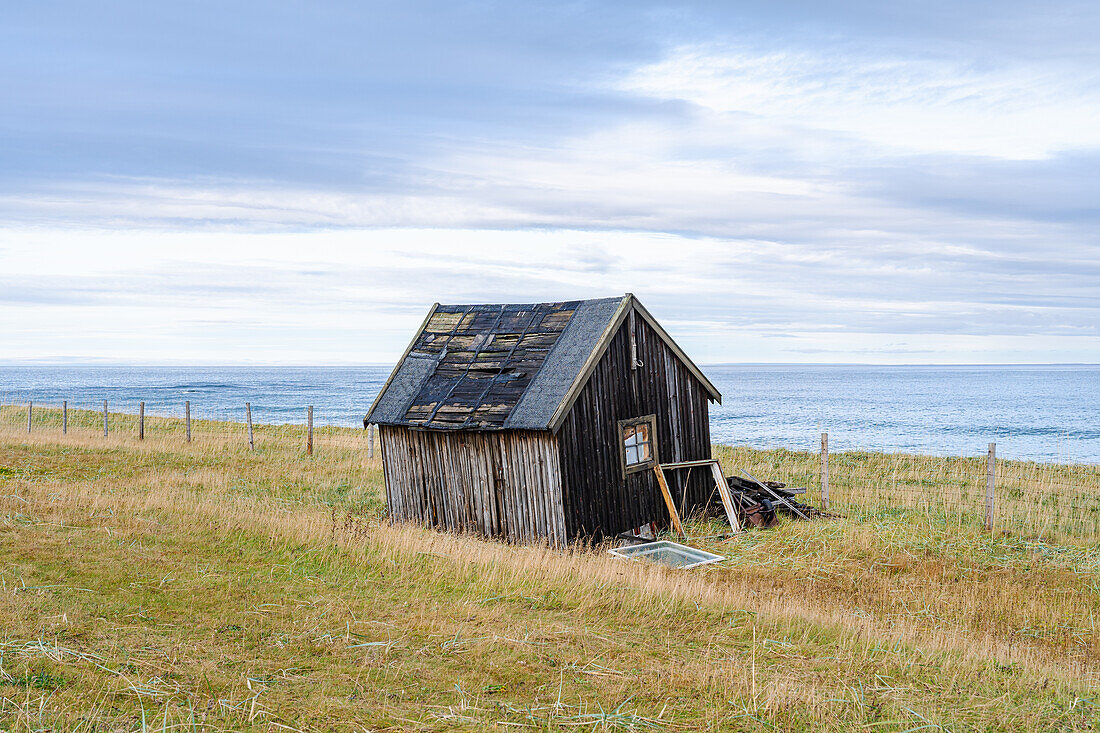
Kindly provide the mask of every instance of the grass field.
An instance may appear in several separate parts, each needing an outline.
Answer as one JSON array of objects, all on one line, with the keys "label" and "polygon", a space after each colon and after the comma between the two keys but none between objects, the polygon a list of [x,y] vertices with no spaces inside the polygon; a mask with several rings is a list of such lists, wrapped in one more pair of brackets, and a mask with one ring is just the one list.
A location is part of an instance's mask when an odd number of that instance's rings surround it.
[{"label": "grass field", "polygon": [[[144,442],[118,417],[110,438],[95,435],[96,414],[70,414],[71,433],[62,437],[48,414],[29,437],[13,408],[0,413],[0,730],[541,730],[1095,730],[1100,724],[1099,558],[1088,502],[1100,492],[1095,467],[1004,464],[1004,481],[1017,480],[1017,509],[1008,491],[996,533],[982,530],[980,505],[985,460],[858,454],[833,456],[834,498],[845,517],[696,543],[731,559],[690,572],[616,560],[597,547],[552,551],[386,524],[379,461],[368,459],[361,430],[318,430],[316,454],[306,456],[300,428],[257,428],[257,451],[249,452],[237,426],[197,424],[193,444],[182,442],[178,423],[151,418]],[[726,469],[816,487],[816,456],[784,451],[718,450]],[[1028,506],[1062,485],[1074,487],[1071,514],[1046,522]],[[719,526],[696,523],[688,531],[697,538],[718,534]]]}]

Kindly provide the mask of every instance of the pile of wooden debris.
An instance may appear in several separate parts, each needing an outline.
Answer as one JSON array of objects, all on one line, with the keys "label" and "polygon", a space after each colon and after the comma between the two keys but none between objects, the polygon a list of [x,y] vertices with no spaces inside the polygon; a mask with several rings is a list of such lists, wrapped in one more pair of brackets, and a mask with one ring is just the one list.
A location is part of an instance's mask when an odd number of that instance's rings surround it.
[{"label": "pile of wooden debris", "polygon": [[654,471],[668,510],[673,529],[682,537],[686,536],[665,476],[665,471],[678,469],[709,468],[731,528],[736,533],[748,527],[769,527],[775,524],[780,512],[799,519],[807,520],[815,516],[828,516],[816,508],[799,502],[795,497],[807,493],[805,488],[787,488],[786,484],[772,481],[760,481],[746,471],[741,471],[743,477],[736,476],[724,477],[717,459],[704,460],[654,465]]},{"label": "pile of wooden debris", "polygon": [[788,488],[784,483],[772,481],[759,481],[753,478],[748,479],[730,475],[726,480],[734,506],[743,526],[770,527],[776,524],[780,513],[800,519],[808,519],[822,513],[818,508],[797,501],[794,497],[806,493],[806,488]]}]

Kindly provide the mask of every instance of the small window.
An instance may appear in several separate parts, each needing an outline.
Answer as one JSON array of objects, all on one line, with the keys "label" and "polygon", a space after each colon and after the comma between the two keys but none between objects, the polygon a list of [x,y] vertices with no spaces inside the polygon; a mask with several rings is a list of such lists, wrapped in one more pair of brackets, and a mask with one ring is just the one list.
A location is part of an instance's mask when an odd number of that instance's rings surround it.
[{"label": "small window", "polygon": [[657,463],[656,446],[655,414],[629,420],[619,421],[619,426],[621,441],[621,456],[624,475],[644,470],[653,466]]}]

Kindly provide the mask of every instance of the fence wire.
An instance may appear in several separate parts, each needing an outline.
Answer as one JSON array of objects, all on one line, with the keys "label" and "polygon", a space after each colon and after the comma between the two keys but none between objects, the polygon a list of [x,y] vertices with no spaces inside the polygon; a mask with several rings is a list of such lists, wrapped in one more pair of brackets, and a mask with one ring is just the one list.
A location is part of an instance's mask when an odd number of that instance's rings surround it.
[{"label": "fence wire", "polygon": [[998,461],[995,474],[994,511],[994,527],[1008,531],[1023,531],[1040,536],[1054,539],[1069,537],[1090,540],[1100,539],[1100,466],[1083,464],[1046,464],[1009,461]]},{"label": "fence wire", "polygon": [[[312,442],[308,422],[310,408],[307,404],[292,408],[261,404],[243,405],[239,408],[211,408],[196,404],[171,406],[146,404],[142,420],[140,403],[113,404],[99,400],[73,400],[61,402],[0,403],[0,429],[7,433],[60,434],[91,438],[148,440],[203,444],[221,444],[249,449],[260,449],[266,446],[297,445],[303,451],[333,448],[364,450],[372,457],[378,442],[373,430],[357,430],[323,423],[327,416],[313,410]],[[252,419],[249,431],[249,411]]]},{"label": "fence wire", "polygon": [[[994,469],[992,508],[986,494],[989,477],[986,451],[966,456],[935,456],[911,454],[896,446],[865,446],[833,438],[828,455],[828,510],[869,516],[917,512],[946,521],[964,523],[1051,540],[1100,540],[1100,465],[1044,463],[997,458]],[[311,444],[308,424],[309,406],[256,403],[230,408],[190,404],[190,442],[199,447],[226,450],[311,452],[349,466],[381,455],[375,432],[322,423],[346,420],[346,416],[327,416],[315,410]],[[92,399],[27,403],[3,400],[0,395],[0,431],[13,438],[19,435],[66,435],[108,443],[145,440],[152,444],[187,444],[188,428],[185,403],[147,403],[143,425],[138,404],[114,404]],[[760,480],[775,480],[806,489],[805,501],[821,506],[823,456],[817,434],[801,450],[756,448],[747,446],[715,446],[715,453],[727,471],[745,470]],[[361,474],[346,479],[362,483]],[[247,422],[251,411],[252,431]]]},{"label": "fence wire", "polygon": [[[1089,464],[1052,464],[995,457],[992,500],[988,500],[989,467],[987,450],[961,456],[937,456],[908,453],[906,447],[883,445],[867,446],[832,436],[827,454],[829,511],[870,519],[879,516],[919,514],[933,520],[1056,541],[1100,541],[1100,466]],[[763,449],[746,446],[716,446],[716,453],[728,472],[747,471],[759,479],[781,481],[792,487],[806,488],[805,502],[823,507],[823,462],[819,434],[807,439],[803,451],[781,448]]]}]

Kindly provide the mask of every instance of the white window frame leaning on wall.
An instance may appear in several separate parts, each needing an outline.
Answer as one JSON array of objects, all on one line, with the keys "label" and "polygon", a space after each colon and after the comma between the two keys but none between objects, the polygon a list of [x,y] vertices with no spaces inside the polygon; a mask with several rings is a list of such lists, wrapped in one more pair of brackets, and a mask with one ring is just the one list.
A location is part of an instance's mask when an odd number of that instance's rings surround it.
[{"label": "white window frame leaning on wall", "polygon": [[[630,419],[618,421],[618,434],[620,458],[624,476],[650,469],[658,463],[656,427],[656,414],[651,414]],[[644,448],[648,448],[648,457],[642,458]],[[644,434],[645,440],[638,439]]]}]

